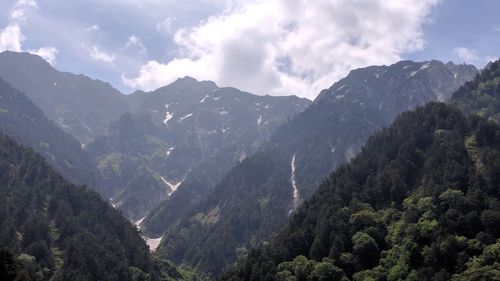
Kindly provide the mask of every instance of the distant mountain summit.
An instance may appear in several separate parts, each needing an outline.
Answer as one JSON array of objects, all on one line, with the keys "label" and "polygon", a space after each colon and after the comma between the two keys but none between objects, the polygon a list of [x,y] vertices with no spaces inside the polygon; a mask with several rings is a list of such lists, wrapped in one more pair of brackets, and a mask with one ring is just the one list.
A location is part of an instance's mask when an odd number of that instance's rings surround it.
[{"label": "distant mountain summit", "polygon": [[109,133],[88,145],[87,149],[96,160],[108,187],[104,194],[112,198],[113,204],[124,211],[131,219],[137,220],[145,216],[154,207],[171,195],[175,198],[182,195],[174,195],[174,190],[184,194],[178,204],[182,207],[175,207],[173,211],[168,206],[169,215],[175,214],[202,196],[208,190],[238,161],[255,152],[280,124],[303,110],[310,104],[310,100],[293,97],[258,96],[240,91],[234,88],[221,88],[211,81],[198,81],[190,77],[183,77],[168,85],[151,92],[138,91],[126,97],[131,105],[133,114],[127,114],[111,124]]},{"label": "distant mountain summit", "polygon": [[57,70],[39,56],[26,53],[19,53],[6,51],[0,54],[0,78],[27,95],[37,106],[41,108],[46,116],[82,143],[86,144],[98,136],[104,135],[107,131],[109,123],[118,119],[120,115],[130,110],[130,106],[122,94],[108,83],[92,79],[83,75],[77,75]]},{"label": "distant mountain summit", "polygon": [[[436,61],[421,62],[404,61],[388,66],[373,66],[351,71],[348,76],[322,91],[312,104],[305,110],[280,126],[272,136],[270,142],[263,145],[256,154],[244,160],[223,177],[209,194],[174,223],[169,216],[150,215],[153,219],[145,221],[144,229],[158,233],[165,233],[158,252],[176,262],[189,264],[199,269],[216,275],[246,253],[246,249],[268,237],[284,222],[300,201],[307,199],[325,177],[341,164],[347,162],[355,156],[370,135],[388,125],[402,112],[431,101],[446,101],[462,83],[473,78],[478,73],[474,66],[447,64]],[[170,222],[165,224],[161,217]]]}]

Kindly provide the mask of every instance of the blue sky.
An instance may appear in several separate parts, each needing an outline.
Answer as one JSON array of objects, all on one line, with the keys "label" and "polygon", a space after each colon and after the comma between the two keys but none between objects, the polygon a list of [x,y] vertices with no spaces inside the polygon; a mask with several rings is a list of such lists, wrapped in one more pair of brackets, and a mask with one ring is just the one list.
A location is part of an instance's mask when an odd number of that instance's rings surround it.
[{"label": "blue sky", "polygon": [[258,94],[286,95],[291,94],[314,98],[321,89],[329,86],[355,68],[375,64],[390,64],[402,59],[422,60],[435,59],[459,63],[466,62],[482,67],[490,60],[498,58],[500,51],[500,1],[494,0],[296,0],[244,0],[185,0],[181,1],[167,0],[1,0],[0,5],[0,50],[27,51],[42,55],[58,69],[83,74],[109,82],[124,93],[129,93],[137,89],[151,90],[171,82],[178,77],[189,75],[201,80],[213,80],[222,86],[232,86]]}]

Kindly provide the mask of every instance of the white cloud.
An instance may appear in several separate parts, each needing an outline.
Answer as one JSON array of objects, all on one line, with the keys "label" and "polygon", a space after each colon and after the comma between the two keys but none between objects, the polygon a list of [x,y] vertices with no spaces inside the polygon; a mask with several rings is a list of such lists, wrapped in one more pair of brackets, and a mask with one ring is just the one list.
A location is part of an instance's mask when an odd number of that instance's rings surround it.
[{"label": "white cloud", "polygon": [[498,57],[491,55],[480,54],[475,50],[469,48],[463,47],[459,47],[454,49],[454,51],[458,57],[461,61],[466,63],[473,64],[480,68],[484,66],[488,63],[494,61],[498,59]]},{"label": "white cloud", "polygon": [[38,5],[36,1],[32,0],[18,0],[13,6],[11,10],[10,11],[10,18],[12,21],[19,22],[24,22],[26,19],[25,14],[27,9],[31,8],[34,9],[38,9]]},{"label": "white cloud", "polygon": [[147,54],[147,50],[140,38],[134,35],[131,35],[128,39],[126,44],[124,48],[127,48],[135,46],[136,47],[139,49],[139,53],[145,55],[143,54]]},{"label": "white cloud", "polygon": [[164,34],[168,34],[172,32],[172,23],[174,19],[169,17],[167,17],[156,25],[156,30],[161,33]]},{"label": "white cloud", "polygon": [[10,23],[7,27],[0,31],[0,51],[7,51],[5,50],[20,52],[22,49],[22,43],[25,39],[25,37],[22,33],[19,25],[15,23]]},{"label": "white cloud", "polygon": [[56,61],[56,55],[58,52],[58,50],[54,47],[43,47],[37,50],[29,50],[30,53],[38,55],[44,59],[52,65],[54,65]]},{"label": "white cloud", "polygon": [[[26,39],[22,32],[20,25],[26,21],[25,12],[27,8],[32,8],[37,9],[38,5],[36,1],[32,0],[18,0],[13,6],[10,12],[10,23],[4,29],[0,30],[0,51],[4,51],[6,50],[18,52],[24,51],[23,50],[22,44]],[[54,64],[56,59],[56,55],[59,51],[54,47],[42,47],[37,50],[29,50],[28,52],[38,55],[49,62],[50,64]]]},{"label": "white cloud", "polygon": [[115,55],[106,53],[100,50],[99,49],[97,46],[94,46],[90,48],[87,48],[87,52],[88,51],[90,56],[95,60],[103,62],[110,63],[114,61],[115,59]]},{"label": "white cloud", "polygon": [[480,59],[474,50],[469,49],[465,47],[459,47],[454,50],[455,52],[461,60],[467,63],[472,63],[476,62]]},{"label": "white cloud", "polygon": [[150,61],[142,66],[137,76],[133,78],[123,78],[124,83],[133,87],[149,90],[162,86],[181,76],[189,75],[199,79],[211,79],[222,85],[233,85],[253,93],[278,95],[295,94],[312,98],[322,89],[329,86],[354,68],[375,64],[387,64],[399,60],[402,54],[423,48],[424,44],[422,28],[431,9],[439,0],[382,0],[360,1],[328,0],[307,1],[271,0],[267,1],[251,0],[242,2],[234,2],[222,13],[211,17],[194,27],[181,29],[175,33],[174,40],[178,47],[177,54],[173,59],[165,63]]},{"label": "white cloud", "polygon": [[88,26],[85,30],[89,32],[95,31],[99,31],[100,29],[99,25],[95,24]]},{"label": "white cloud", "polygon": [[34,8],[38,8],[38,5],[36,1],[34,0],[18,0],[15,5],[18,6],[29,6]]},{"label": "white cloud", "polygon": [[25,19],[24,14],[24,10],[22,9],[15,9],[11,11],[10,16],[11,19],[17,21],[21,21]]}]

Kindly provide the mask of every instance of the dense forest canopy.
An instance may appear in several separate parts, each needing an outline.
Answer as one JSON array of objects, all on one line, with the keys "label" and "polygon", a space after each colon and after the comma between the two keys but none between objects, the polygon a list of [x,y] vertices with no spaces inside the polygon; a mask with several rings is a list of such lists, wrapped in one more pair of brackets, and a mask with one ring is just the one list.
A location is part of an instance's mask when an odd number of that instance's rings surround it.
[{"label": "dense forest canopy", "polygon": [[500,241],[496,241],[500,234],[500,175],[500,128],[493,123],[477,117],[466,118],[460,111],[443,104],[430,104],[413,112],[403,113],[393,125],[372,137],[362,151],[350,164],[342,166],[323,183],[318,191],[295,212],[286,227],[275,236],[271,243],[266,243],[250,253],[247,259],[243,260],[233,272],[225,274],[222,280],[339,280],[343,279],[364,280],[494,280],[500,276]]},{"label": "dense forest canopy", "polygon": [[[47,164],[43,158],[29,149],[22,147],[4,135],[0,135],[0,245],[7,248],[1,250],[0,254],[5,276],[21,276],[19,280],[166,280],[183,278],[169,263],[161,263],[150,256],[149,249],[136,230],[121,214],[100,198],[98,194],[86,188],[69,184]],[[15,280],[6,277],[1,280]]]},{"label": "dense forest canopy", "polygon": [[248,257],[241,260],[236,269],[223,275],[222,280],[448,280],[498,280],[500,276],[500,185],[499,167],[500,129],[497,124],[499,111],[498,103],[500,78],[500,60],[490,64],[472,81],[459,88],[450,103],[465,112],[469,117],[450,106],[439,104],[430,104],[415,111],[404,113],[388,128],[370,138],[363,150],[350,164],[342,166],[323,182],[319,190],[294,213],[288,224],[270,240],[249,253]]}]

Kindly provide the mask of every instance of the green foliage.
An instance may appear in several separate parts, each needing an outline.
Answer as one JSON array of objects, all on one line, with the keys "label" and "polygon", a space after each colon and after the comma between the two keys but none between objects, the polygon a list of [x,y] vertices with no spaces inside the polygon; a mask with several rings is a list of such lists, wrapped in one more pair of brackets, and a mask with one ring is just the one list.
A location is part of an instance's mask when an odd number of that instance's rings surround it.
[{"label": "green foliage", "polygon": [[457,106],[463,111],[469,114],[476,114],[488,120],[491,120],[498,123],[500,122],[500,61],[496,61],[488,65],[474,80],[467,83],[461,87],[459,89],[453,96],[452,103]]},{"label": "green foliage", "polygon": [[326,281],[345,280],[346,278],[344,272],[339,268],[335,266],[333,260],[326,258],[319,262],[313,260],[309,260],[304,256],[296,256],[292,262],[284,262],[278,265],[276,276],[276,279],[280,281]]},{"label": "green foliage", "polygon": [[[0,135],[0,245],[4,245],[15,257],[2,250],[0,254],[3,268],[1,274],[24,276],[22,280],[160,280],[172,278],[183,279],[173,267],[167,272],[150,256],[149,249],[133,226],[117,211],[112,208],[93,191],[67,183],[62,177],[52,170],[40,156],[25,148],[20,146],[5,136]],[[5,277],[0,280],[12,280]]]},{"label": "green foliage", "polygon": [[[467,118],[457,110],[442,104],[430,104],[413,112],[403,113],[393,125],[372,137],[362,151],[350,164],[340,167],[320,186],[319,190],[292,215],[287,225],[273,239],[269,246],[251,251],[246,260],[239,263],[235,270],[224,275],[222,280],[307,280],[314,275],[310,265],[326,257],[348,278],[354,280],[480,280],[497,280],[500,258],[498,250],[500,200],[498,171],[500,167],[500,128],[492,123],[476,117]],[[467,143],[472,137],[476,140],[473,155]],[[294,264],[300,264],[302,269],[297,272]],[[478,169],[477,160],[483,164]]]},{"label": "green foliage", "polygon": [[0,112],[4,112],[0,116],[0,131],[20,143],[29,147],[42,155],[51,166],[68,180],[77,184],[85,184],[91,187],[95,188],[100,181],[98,172],[92,160],[81,148],[81,144],[75,140],[72,136],[65,132],[57,126],[43,114],[42,110],[35,105],[29,98],[0,79]]}]

